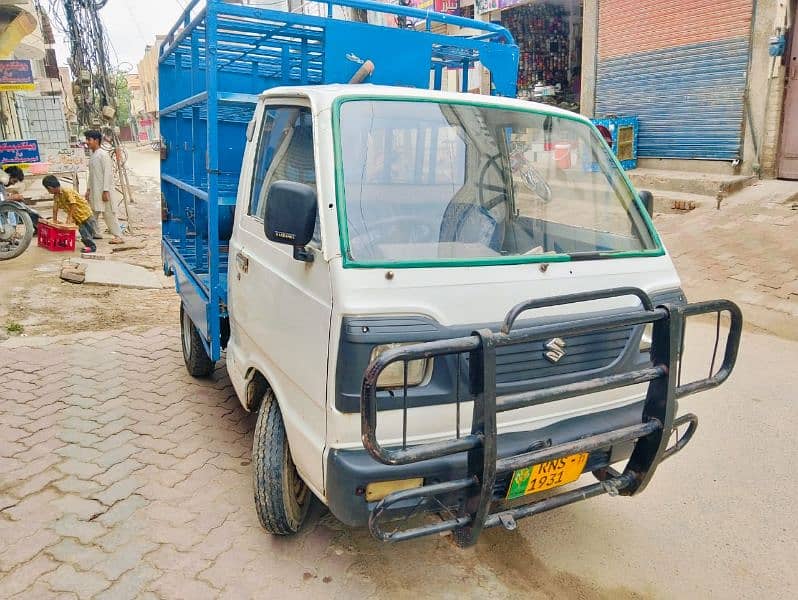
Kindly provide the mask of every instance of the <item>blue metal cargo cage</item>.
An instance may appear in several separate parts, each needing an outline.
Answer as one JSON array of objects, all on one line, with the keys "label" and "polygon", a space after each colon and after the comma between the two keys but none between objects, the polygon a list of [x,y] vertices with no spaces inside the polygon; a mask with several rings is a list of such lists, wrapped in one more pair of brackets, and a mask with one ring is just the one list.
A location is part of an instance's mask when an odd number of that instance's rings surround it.
[{"label": "blue metal cargo cage", "polygon": [[[218,361],[227,339],[227,283],[228,243],[231,236],[237,188],[246,141],[246,131],[260,93],[275,86],[348,83],[366,59],[375,63],[375,70],[365,82],[439,90],[446,70],[459,69],[462,91],[469,90],[468,72],[477,62],[491,72],[491,94],[515,97],[518,49],[508,31],[499,25],[412,8],[360,0],[328,0],[317,4],[326,7],[326,17],[286,12],[213,0],[193,0],[164,40],[159,59],[160,120],[163,142],[161,171],[164,269],[173,274],[185,309],[200,333],[210,357]],[[405,23],[416,22],[415,29],[382,26],[336,18],[344,10],[360,9]],[[441,25],[449,26],[458,33],[449,35],[432,32]]]}]

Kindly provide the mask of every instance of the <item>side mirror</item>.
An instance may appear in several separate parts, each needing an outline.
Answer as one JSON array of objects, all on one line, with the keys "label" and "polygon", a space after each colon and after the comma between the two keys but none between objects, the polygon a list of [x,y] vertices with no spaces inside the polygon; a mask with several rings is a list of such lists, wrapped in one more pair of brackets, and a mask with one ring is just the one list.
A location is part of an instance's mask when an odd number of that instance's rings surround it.
[{"label": "side mirror", "polygon": [[313,254],[304,248],[312,239],[315,227],[317,211],[317,198],[315,190],[308,185],[287,181],[276,181],[270,186],[267,198],[266,213],[264,223],[265,236],[272,242],[293,246],[295,259],[306,262],[313,262]]},{"label": "side mirror", "polygon": [[651,216],[653,216],[654,206],[654,199],[653,194],[649,191],[644,190],[639,192],[639,197],[643,203],[647,212]]}]

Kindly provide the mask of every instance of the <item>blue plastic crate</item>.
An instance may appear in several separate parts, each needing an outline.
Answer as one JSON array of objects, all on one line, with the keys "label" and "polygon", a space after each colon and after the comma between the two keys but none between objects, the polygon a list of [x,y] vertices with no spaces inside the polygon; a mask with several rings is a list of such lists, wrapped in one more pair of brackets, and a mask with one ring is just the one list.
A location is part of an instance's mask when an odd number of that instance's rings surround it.
[{"label": "blue plastic crate", "polygon": [[610,132],[612,136],[612,150],[619,159],[622,166],[625,170],[629,170],[637,168],[638,156],[639,122],[638,117],[630,116],[623,117],[610,117],[592,120],[596,127],[600,125],[606,127]]}]

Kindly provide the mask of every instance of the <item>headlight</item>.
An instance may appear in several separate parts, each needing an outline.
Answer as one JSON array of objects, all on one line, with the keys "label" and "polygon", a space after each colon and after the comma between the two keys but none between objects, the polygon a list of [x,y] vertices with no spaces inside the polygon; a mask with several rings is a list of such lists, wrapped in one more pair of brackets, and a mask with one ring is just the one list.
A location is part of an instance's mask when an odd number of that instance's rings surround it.
[{"label": "headlight", "polygon": [[[404,362],[398,361],[388,366],[380,375],[378,382],[378,389],[385,389],[402,388],[404,384]],[[420,359],[407,362],[407,383],[408,387],[418,386],[425,382],[427,376],[431,371],[432,363],[432,359]],[[387,351],[400,347],[412,345],[411,343],[395,343],[380,345],[374,348],[371,354],[371,360],[372,362]]]},{"label": "headlight", "polygon": [[649,353],[652,347],[653,331],[653,323],[648,323],[645,327],[643,333],[640,343],[639,350],[642,353]]}]

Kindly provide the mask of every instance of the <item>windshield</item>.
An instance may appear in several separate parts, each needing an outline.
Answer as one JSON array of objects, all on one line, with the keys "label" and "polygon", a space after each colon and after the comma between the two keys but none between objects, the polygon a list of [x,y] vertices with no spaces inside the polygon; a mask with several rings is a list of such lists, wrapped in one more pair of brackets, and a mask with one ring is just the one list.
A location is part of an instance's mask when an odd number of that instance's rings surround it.
[{"label": "windshield", "polygon": [[344,192],[344,242],[348,260],[358,263],[453,262],[481,259],[532,261],[550,255],[582,259],[603,257],[605,253],[635,253],[659,250],[626,182],[593,129],[579,120],[531,112],[452,103],[358,100],[340,104],[340,145],[342,169],[339,173],[339,195]]}]

